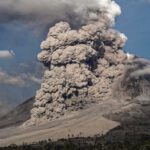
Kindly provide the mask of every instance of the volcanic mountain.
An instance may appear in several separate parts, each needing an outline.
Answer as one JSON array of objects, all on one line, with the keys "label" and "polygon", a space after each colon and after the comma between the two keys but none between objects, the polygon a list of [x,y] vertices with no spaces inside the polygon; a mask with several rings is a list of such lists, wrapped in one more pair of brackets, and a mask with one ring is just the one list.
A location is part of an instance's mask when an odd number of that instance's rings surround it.
[{"label": "volcanic mountain", "polygon": [[[5,145],[13,143],[20,144],[27,141],[28,143],[50,138],[56,139],[63,138],[67,138],[69,134],[76,136],[93,136],[97,134],[103,134],[120,125],[127,126],[133,126],[141,132],[145,132],[149,133],[149,121],[150,113],[149,109],[150,103],[150,77],[149,72],[150,62],[144,59],[125,53],[121,48],[121,44],[117,45],[119,38],[122,44],[123,40],[120,38],[120,34],[110,30],[106,35],[101,33],[98,37],[103,39],[101,41],[96,38],[97,30],[93,30],[96,37],[93,41],[88,37],[85,41],[76,31],[72,31],[67,23],[62,22],[51,28],[48,36],[47,41],[43,42],[41,46],[43,50],[38,57],[48,68],[45,72],[41,89],[37,93],[35,97],[28,100],[14,109],[6,115],[0,118],[0,144]],[[76,39],[69,38],[69,46],[58,40],[56,47],[53,42],[53,38],[59,36],[68,39],[70,32],[75,32],[72,37]],[[115,36],[107,37],[107,41],[103,40],[108,35],[111,33],[115,34]],[[54,50],[50,51],[49,47],[52,43]],[[98,29],[103,29],[103,26],[99,25]],[[76,37],[74,36],[80,36],[82,41]],[[113,49],[112,47],[120,49]],[[90,30],[86,30],[87,33]],[[57,51],[57,45],[59,46]]]},{"label": "volcanic mountain", "polygon": [[41,87],[36,93],[35,98],[30,99],[0,119],[0,145],[6,145],[14,143],[19,144],[26,142],[28,143],[51,138],[55,140],[62,138],[66,138],[71,135],[76,136],[93,136],[99,134],[104,134],[110,130],[120,125],[127,126],[134,126],[134,128],[138,128],[140,132],[150,133],[149,125],[150,115],[150,62],[142,58],[129,54],[123,50],[123,48],[127,39],[126,36],[113,28],[115,17],[120,14],[119,6],[113,1],[100,0],[99,8],[93,6],[87,9],[84,18],[86,18],[82,24],[76,27],[72,26],[67,22],[61,21],[50,28],[47,37],[41,44],[41,51],[38,55],[38,60],[46,66]]}]

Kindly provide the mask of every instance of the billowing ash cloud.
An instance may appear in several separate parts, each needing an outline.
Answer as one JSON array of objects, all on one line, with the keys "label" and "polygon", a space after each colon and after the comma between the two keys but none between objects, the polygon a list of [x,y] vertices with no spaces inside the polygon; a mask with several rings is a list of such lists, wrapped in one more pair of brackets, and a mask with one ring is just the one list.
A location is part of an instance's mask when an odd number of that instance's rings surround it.
[{"label": "billowing ash cloud", "polygon": [[[60,22],[55,24],[55,26],[51,27],[48,33],[46,40],[41,43],[41,51],[38,55],[38,60],[44,64],[47,68],[44,74],[43,81],[40,90],[37,91],[35,98],[34,108],[31,111],[31,118],[27,124],[38,123],[42,122],[42,120],[49,120],[58,118],[67,113],[71,111],[75,111],[83,108],[89,104],[93,103],[99,103],[103,101],[107,100],[113,96],[112,90],[114,83],[124,72],[125,64],[131,57],[122,50],[125,43],[127,39],[125,35],[113,29],[113,25],[115,20],[115,17],[121,13],[120,7],[113,1],[109,0],[98,0],[92,1],[84,0],[80,1],[76,0],[69,1],[61,0],[62,4],[66,4],[72,9],[71,11],[77,15],[85,24],[76,29],[69,24],[73,22],[66,22],[59,20]],[[61,4],[58,3],[55,9]],[[73,21],[74,17],[70,20]]]},{"label": "billowing ash cloud", "polygon": [[40,25],[44,26],[61,20],[69,21],[72,24],[83,24],[89,21],[95,20],[99,20],[100,14],[104,13],[108,15],[106,15],[109,19],[111,23],[114,23],[114,19],[116,15],[120,15],[121,11],[120,8],[114,1],[110,0],[56,0],[7,0],[3,1],[0,1],[0,23],[4,23],[12,21],[23,21],[33,24]]},{"label": "billowing ash cloud", "polygon": [[0,59],[3,58],[1,59],[11,58],[15,56],[15,53],[11,50],[12,51],[6,50],[0,50]]}]

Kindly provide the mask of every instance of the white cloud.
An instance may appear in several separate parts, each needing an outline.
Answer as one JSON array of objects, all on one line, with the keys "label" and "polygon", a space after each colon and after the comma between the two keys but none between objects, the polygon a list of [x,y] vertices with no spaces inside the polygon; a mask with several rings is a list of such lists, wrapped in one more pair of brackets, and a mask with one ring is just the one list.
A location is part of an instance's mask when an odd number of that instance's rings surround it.
[{"label": "white cloud", "polygon": [[32,82],[36,83],[37,84],[41,84],[42,81],[43,80],[30,73],[26,74],[27,73],[22,73],[21,75],[20,73],[20,78],[21,76],[22,80],[25,80],[23,81],[27,83],[26,84],[31,81]]},{"label": "white cloud", "polygon": [[24,81],[20,76],[12,76],[6,73],[5,71],[1,70],[0,71],[0,84],[13,85],[17,85],[21,86],[24,85],[25,82]]},{"label": "white cloud", "polygon": [[3,58],[1,59],[11,58],[15,56],[15,53],[11,50],[12,51],[6,50],[0,50],[0,59]]},{"label": "white cloud", "polygon": [[31,83],[41,84],[42,79],[41,79],[37,77],[32,74],[28,73],[28,74],[25,73],[21,73],[17,75],[12,74],[8,73],[5,71],[4,70],[0,69],[0,84],[9,85],[20,86],[24,86],[24,87],[29,85],[29,83],[33,82]]},{"label": "white cloud", "polygon": [[42,83],[42,79],[38,78],[34,76],[30,76],[30,80],[38,84],[41,84]]}]

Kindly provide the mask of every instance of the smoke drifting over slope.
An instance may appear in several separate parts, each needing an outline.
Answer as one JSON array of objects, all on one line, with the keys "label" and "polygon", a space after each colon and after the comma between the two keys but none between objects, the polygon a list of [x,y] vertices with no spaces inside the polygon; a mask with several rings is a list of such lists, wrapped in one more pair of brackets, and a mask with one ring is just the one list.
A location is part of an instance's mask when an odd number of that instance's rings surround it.
[{"label": "smoke drifting over slope", "polygon": [[120,15],[121,11],[119,6],[113,1],[109,0],[70,0],[58,0],[60,1],[52,0],[18,0],[6,0],[0,2],[0,23],[4,23],[12,21],[24,21],[29,23],[30,24],[46,26],[47,25],[53,23],[57,21],[64,20],[74,25],[84,24],[90,21],[99,19],[101,12],[107,14],[106,16],[108,17],[110,22],[114,24],[114,19],[116,15]]}]

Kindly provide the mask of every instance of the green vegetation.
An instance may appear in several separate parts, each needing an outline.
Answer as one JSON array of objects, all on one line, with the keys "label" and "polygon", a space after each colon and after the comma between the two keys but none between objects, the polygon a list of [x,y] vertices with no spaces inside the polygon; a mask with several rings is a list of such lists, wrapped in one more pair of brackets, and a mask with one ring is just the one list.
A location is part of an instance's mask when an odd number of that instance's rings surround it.
[{"label": "green vegetation", "polygon": [[132,135],[126,134],[123,140],[114,140],[112,136],[111,138],[106,136],[97,137],[77,138],[62,139],[54,142],[54,141],[49,140],[31,144],[31,145],[24,144],[20,146],[15,145],[11,145],[7,147],[0,148],[0,150],[150,150],[150,135],[143,135],[145,134],[139,135]]}]

